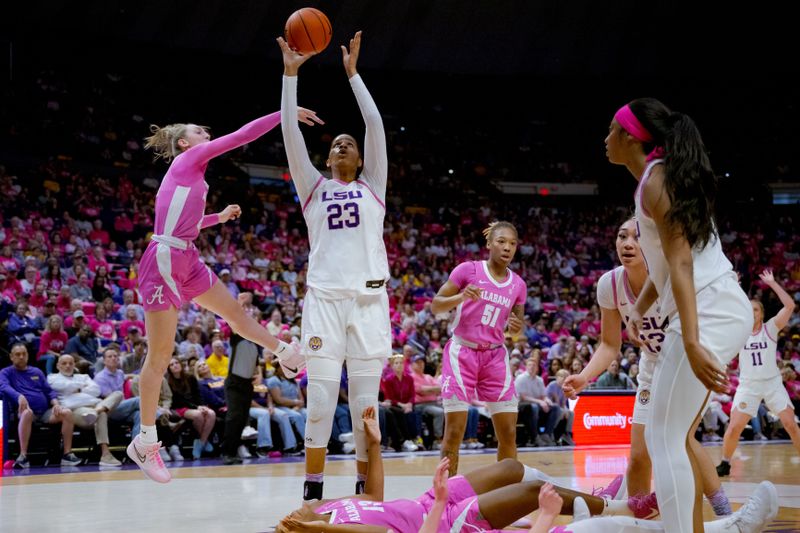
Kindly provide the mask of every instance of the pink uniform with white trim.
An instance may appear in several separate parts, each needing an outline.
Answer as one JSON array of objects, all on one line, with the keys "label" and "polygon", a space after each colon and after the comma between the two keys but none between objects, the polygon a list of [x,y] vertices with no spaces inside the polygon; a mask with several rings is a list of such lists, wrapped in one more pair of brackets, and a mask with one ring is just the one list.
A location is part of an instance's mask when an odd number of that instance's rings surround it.
[{"label": "pink uniform with white trim", "polygon": [[[329,524],[358,524],[384,526],[397,533],[418,532],[435,501],[433,487],[415,500],[402,499],[380,502],[349,498],[328,502],[317,508],[315,512],[321,514],[331,513]],[[478,508],[478,497],[467,479],[463,476],[454,476],[448,480],[448,501],[437,531],[441,533],[451,533],[465,531],[480,533],[487,533],[495,531],[487,521],[483,519]]]},{"label": "pink uniform with white trim", "polygon": [[143,297],[143,306],[146,311],[160,311],[173,307],[178,308],[183,301],[187,301],[208,291],[218,278],[199,258],[199,253],[193,243],[201,229],[217,224],[220,218],[215,214],[205,215],[206,197],[209,188],[203,177],[208,163],[213,158],[256,139],[280,124],[280,112],[276,112],[246,124],[235,132],[194,146],[177,156],[170,166],[162,182],[156,197],[154,234],[140,262],[139,287]]},{"label": "pink uniform with white trim", "polygon": [[481,298],[476,301],[467,299],[457,306],[453,328],[453,336],[447,343],[444,350],[442,377],[442,399],[449,399],[454,397],[463,402],[469,402],[475,397],[483,401],[494,402],[507,401],[515,398],[515,390],[510,370],[508,353],[503,344],[506,325],[514,305],[524,305],[527,291],[525,282],[516,274],[508,270],[506,278],[499,282],[491,276],[486,261],[469,261],[458,265],[450,275],[449,280],[462,290],[471,284],[477,286],[481,292]]}]

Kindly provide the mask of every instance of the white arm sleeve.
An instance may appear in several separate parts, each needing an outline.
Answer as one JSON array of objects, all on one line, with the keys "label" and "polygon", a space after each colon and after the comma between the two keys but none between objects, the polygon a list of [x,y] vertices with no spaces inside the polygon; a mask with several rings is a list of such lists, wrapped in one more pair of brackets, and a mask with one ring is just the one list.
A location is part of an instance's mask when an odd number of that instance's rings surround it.
[{"label": "white arm sleeve", "polygon": [[387,184],[388,161],[385,132],[381,116],[374,101],[360,76],[356,75],[349,80],[364,120],[366,129],[364,145],[362,178],[373,188],[373,192],[384,202]]},{"label": "white arm sleeve", "polygon": [[288,162],[291,176],[297,190],[301,205],[305,203],[312,192],[321,175],[313,165],[310,160],[306,146],[297,119],[297,76],[283,76],[283,84],[281,104],[281,125]]}]

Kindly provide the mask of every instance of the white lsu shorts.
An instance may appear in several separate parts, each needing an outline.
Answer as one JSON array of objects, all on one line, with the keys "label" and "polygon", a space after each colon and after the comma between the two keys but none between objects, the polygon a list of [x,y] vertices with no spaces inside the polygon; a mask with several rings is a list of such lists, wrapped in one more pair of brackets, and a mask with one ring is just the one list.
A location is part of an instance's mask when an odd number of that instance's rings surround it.
[{"label": "white lsu shorts", "polygon": [[319,298],[311,288],[306,293],[302,320],[301,351],[307,358],[316,357],[337,360],[340,364],[347,359],[364,359],[387,358],[391,353],[391,336],[388,293],[384,292],[373,295],[361,295],[356,297],[332,300]]},{"label": "white lsu shorts", "polygon": [[764,380],[744,380],[740,382],[733,399],[733,407],[737,410],[752,417],[756,415],[762,399],[765,401],[766,405],[771,412],[776,415],[788,407],[793,407],[788,394],[783,384],[781,376],[778,375],[772,378]]}]

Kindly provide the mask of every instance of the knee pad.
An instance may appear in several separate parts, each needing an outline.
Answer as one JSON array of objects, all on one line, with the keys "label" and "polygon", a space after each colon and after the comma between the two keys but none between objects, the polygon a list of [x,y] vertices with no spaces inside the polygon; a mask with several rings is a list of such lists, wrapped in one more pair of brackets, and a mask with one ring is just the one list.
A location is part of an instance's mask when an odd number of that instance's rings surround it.
[{"label": "knee pad", "polygon": [[313,448],[318,447],[326,447],[331,433],[334,414],[338,398],[339,383],[331,381],[309,381],[307,389],[307,421],[305,435],[306,445]]}]

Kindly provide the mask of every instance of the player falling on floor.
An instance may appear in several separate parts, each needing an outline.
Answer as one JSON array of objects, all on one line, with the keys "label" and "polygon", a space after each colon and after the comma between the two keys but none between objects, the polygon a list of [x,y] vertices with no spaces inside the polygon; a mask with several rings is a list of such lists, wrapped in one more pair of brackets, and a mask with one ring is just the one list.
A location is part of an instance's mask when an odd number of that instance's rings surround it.
[{"label": "player falling on floor", "polygon": [[[361,414],[368,450],[368,465],[365,492],[340,498],[303,503],[302,507],[283,517],[276,529],[277,533],[315,532],[368,533],[391,532],[456,533],[460,532],[487,533],[498,531],[537,509],[540,490],[547,486],[547,492],[556,492],[561,500],[557,513],[571,513],[580,511],[581,517],[601,516],[591,521],[597,528],[584,528],[581,521],[568,527],[573,531],[604,533],[627,531],[624,526],[642,524],[650,530],[662,530],[658,522],[639,521],[629,516],[630,512],[626,502],[612,500],[553,486],[550,478],[538,470],[527,466],[514,459],[507,459],[448,479],[448,458],[443,458],[437,467],[432,488],[415,499],[400,499],[384,501],[384,472],[380,448],[381,436],[374,408],[369,407]],[[757,488],[748,503],[730,517],[706,525],[714,533],[754,533],[761,531],[766,522],[777,512],[777,498],[773,501],[768,497],[775,488],[766,482]],[[548,531],[554,517],[551,512],[551,522],[540,531]],[[561,527],[554,531],[569,531]]]},{"label": "player falling on floor", "polygon": [[730,475],[730,462],[738,444],[741,433],[752,417],[756,416],[762,400],[766,402],[767,407],[778,416],[798,452],[800,452],[800,430],[796,421],[793,406],[782,381],[780,371],[777,366],[777,342],[778,334],[788,323],[795,309],[795,304],[792,298],[775,280],[771,270],[765,270],[760,276],[761,280],[777,294],[783,306],[779,312],[765,323],[763,304],[757,300],[751,300],[754,325],[752,333],[739,353],[739,384],[734,397],[730,420],[724,436],[722,459],[716,470],[720,476]]},{"label": "player falling on floor", "polygon": [[[349,134],[340,134],[333,139],[326,163],[332,174],[330,179],[324,177],[311,163],[300,129],[296,124],[284,122],[282,127],[291,176],[297,190],[308,229],[310,248],[307,290],[303,312],[301,349],[306,357],[308,369],[308,418],[305,431],[306,465],[304,500],[322,499],[326,450],[339,391],[342,363],[347,362],[350,407],[355,442],[358,478],[356,491],[362,491],[366,474],[367,453],[361,413],[368,405],[377,408],[381,373],[391,349],[391,337],[388,296],[385,285],[389,278],[388,262],[383,237],[388,164],[385,135],[381,115],[356,68],[361,46],[361,32],[357,32],[347,47],[341,46],[344,67],[366,126],[363,161],[357,141]],[[291,50],[283,39],[278,38],[284,61],[282,111],[289,116],[296,108],[299,67],[310,57]]]},{"label": "player falling on floor", "polygon": [[[206,128],[193,124],[174,124],[163,127],[151,126],[152,135],[146,139],[146,148],[152,148],[157,157],[171,163],[156,194],[154,233],[141,259],[139,271],[139,289],[142,295],[149,349],[140,377],[141,429],[127,448],[127,454],[151,480],[163,483],[170,481],[170,475],[159,455],[160,444],[157,440],[155,417],[162,380],[173,352],[179,309],[182,303],[192,300],[223,318],[237,334],[274,352],[282,364],[294,369],[304,361],[297,349],[274,337],[243,310],[213,272],[203,263],[193,242],[204,228],[238,218],[242,212],[238,205],[229,205],[219,213],[204,215],[209,187],[203,176],[211,159],[257,139],[278,125],[282,114],[275,112],[247,124],[235,132],[212,140]],[[300,109],[291,115],[308,124],[322,123],[311,110]]]},{"label": "player falling on floor", "polygon": [[453,335],[444,348],[442,372],[442,396],[446,419],[441,455],[449,459],[449,471],[451,475],[457,474],[459,451],[466,425],[468,409],[473,397],[486,402],[499,441],[497,459],[516,458],[516,429],[518,402],[509,363],[509,355],[504,343],[506,325],[514,337],[521,334],[523,327],[524,304],[527,293],[525,282],[508,268],[517,250],[518,236],[515,227],[508,221],[493,222],[483,231],[489,251],[489,259],[485,261],[467,261],[457,266],[433,299],[431,311],[437,314],[457,308],[452,327]]},{"label": "player falling on floor", "polygon": [[645,430],[646,447],[652,456],[656,493],[665,528],[670,532],[703,531],[700,469],[690,443],[711,390],[725,393],[728,384],[724,366],[738,353],[752,327],[752,310],[729,261],[723,253],[714,218],[717,182],[699,132],[693,120],[685,114],[672,111],[653,97],[633,101],[619,109],[611,122],[605,142],[609,161],[626,167],[639,183],[635,196],[637,228],[640,246],[648,268],[648,278],[629,317],[628,336],[639,339],[643,326],[643,316],[658,298],[661,317],[669,319],[661,352],[653,377],[651,404]]},{"label": "player falling on floor", "polygon": [[[597,284],[597,298],[601,311],[601,342],[586,367],[580,374],[567,377],[564,384],[565,394],[573,397],[587,386],[588,382],[602,373],[619,354],[621,343],[621,325],[628,322],[630,313],[648,278],[647,269],[638,241],[635,219],[631,218],[619,227],[615,243],[617,255],[621,265],[603,275]],[[658,312],[659,302],[655,301],[644,314],[641,328],[638,384],[631,427],[631,441],[630,458],[626,474],[626,485],[620,493],[620,497],[632,496],[631,507],[638,518],[652,518],[658,514],[657,500],[650,495],[652,467],[644,436],[647,419],[652,401],[652,379],[669,320],[661,318]],[[698,459],[703,483],[703,490],[718,517],[732,514],[731,506],[717,475],[711,459],[698,441],[693,438],[688,441]]]}]

